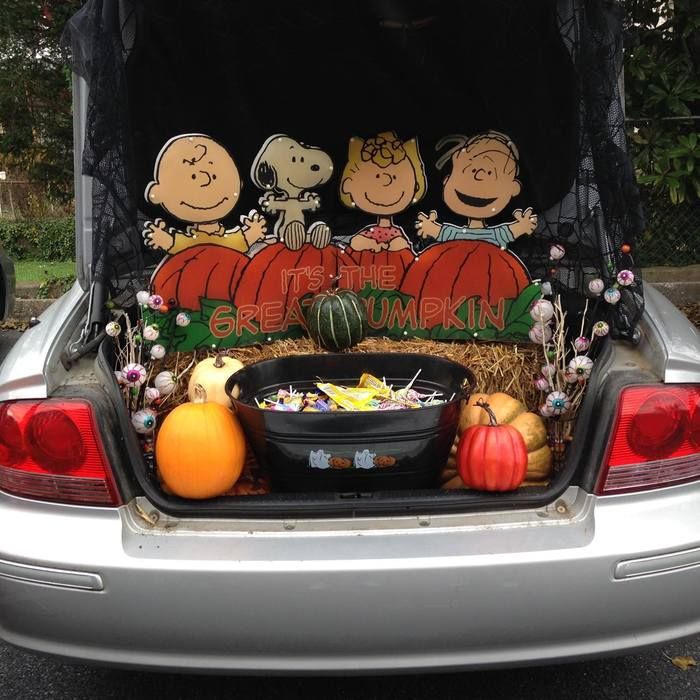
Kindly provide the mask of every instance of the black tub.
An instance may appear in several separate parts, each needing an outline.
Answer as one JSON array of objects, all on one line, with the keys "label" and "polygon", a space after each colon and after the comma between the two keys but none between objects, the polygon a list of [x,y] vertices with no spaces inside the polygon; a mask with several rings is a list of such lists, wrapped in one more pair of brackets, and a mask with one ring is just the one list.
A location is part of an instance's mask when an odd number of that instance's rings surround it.
[{"label": "black tub", "polygon": [[[451,361],[426,355],[397,353],[352,353],[291,356],[252,364],[231,376],[226,386],[229,396],[236,385],[241,393],[232,401],[259,463],[268,468],[275,490],[290,492],[315,491],[354,492],[428,488],[436,485],[439,472],[446,461],[456,433],[462,399],[467,399],[474,385],[474,376],[468,369]],[[420,369],[421,373],[413,386],[421,393],[441,392],[448,402],[427,408],[373,412],[287,413],[259,409],[254,401],[289,386],[301,391],[314,390],[314,382],[319,379],[342,385],[355,385],[362,373],[367,372],[398,388],[405,387]]]}]

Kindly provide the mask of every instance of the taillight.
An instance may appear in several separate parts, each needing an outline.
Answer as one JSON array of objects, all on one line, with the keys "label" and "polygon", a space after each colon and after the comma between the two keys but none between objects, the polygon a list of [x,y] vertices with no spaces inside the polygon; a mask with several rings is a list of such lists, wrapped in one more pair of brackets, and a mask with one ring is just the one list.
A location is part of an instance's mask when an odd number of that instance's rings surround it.
[{"label": "taillight", "polygon": [[626,388],[621,392],[610,444],[596,490],[597,495],[605,495],[651,489],[700,479],[700,387],[692,385],[647,385]]},{"label": "taillight", "polygon": [[42,401],[12,401],[0,405],[0,490],[22,497],[73,504],[111,506],[120,505],[121,499],[104,452],[91,405],[83,399],[50,399]]}]

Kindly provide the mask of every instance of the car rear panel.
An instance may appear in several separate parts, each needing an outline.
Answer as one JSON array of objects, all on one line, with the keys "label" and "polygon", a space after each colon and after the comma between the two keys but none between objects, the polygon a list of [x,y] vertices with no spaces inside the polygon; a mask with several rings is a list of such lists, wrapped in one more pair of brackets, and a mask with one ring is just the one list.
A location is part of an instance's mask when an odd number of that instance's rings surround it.
[{"label": "car rear panel", "polygon": [[561,660],[632,649],[700,631],[700,483],[631,496],[596,498],[574,488],[549,507],[532,511],[346,521],[237,521],[177,520],[156,512],[142,499],[118,510],[59,506],[0,496],[0,635],[10,642],[45,652],[113,664],[215,671],[294,673],[464,668]]}]

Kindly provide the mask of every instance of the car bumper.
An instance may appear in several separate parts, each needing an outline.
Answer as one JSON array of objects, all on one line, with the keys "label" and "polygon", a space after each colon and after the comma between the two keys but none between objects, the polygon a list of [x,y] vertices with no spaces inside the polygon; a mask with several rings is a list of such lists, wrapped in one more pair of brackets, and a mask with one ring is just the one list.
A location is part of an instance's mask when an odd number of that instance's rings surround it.
[{"label": "car bumper", "polygon": [[377,672],[474,668],[542,663],[628,651],[700,632],[700,484],[640,495],[598,499],[573,489],[549,508],[534,511],[365,521],[289,522],[176,521],[133,504],[118,510],[47,505],[0,495],[0,636],[13,644],[46,653],[107,664],[166,669],[262,673]]}]

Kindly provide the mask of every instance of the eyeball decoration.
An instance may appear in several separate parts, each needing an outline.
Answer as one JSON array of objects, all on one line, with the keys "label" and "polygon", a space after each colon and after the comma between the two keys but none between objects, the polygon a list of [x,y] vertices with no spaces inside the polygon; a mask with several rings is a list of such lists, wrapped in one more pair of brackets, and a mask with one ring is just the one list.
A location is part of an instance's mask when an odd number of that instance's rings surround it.
[{"label": "eyeball decoration", "polygon": [[551,416],[559,416],[567,412],[571,405],[570,397],[566,393],[558,391],[554,391],[547,395],[545,404],[547,408],[551,410]]},{"label": "eyeball decoration", "polygon": [[143,409],[145,410],[140,410],[134,413],[132,417],[132,425],[137,432],[141,434],[146,434],[152,432],[156,425],[156,413],[150,409]]},{"label": "eyeball decoration", "polygon": [[604,292],[605,288],[605,284],[603,280],[598,278],[596,278],[589,281],[588,286],[589,291],[593,294],[598,296]]},{"label": "eyeball decoration", "polygon": [[568,367],[564,374],[564,379],[566,383],[570,384],[574,384],[578,382],[579,378],[576,373],[571,371]]},{"label": "eyeball decoration", "polygon": [[175,378],[172,372],[166,370],[159,373],[154,380],[154,387],[159,391],[161,396],[166,396],[172,393],[176,387],[176,383]]},{"label": "eyeball decoration", "polygon": [[604,321],[599,321],[594,324],[593,329],[593,333],[595,336],[602,337],[607,336],[610,330],[608,323]]},{"label": "eyeball decoration", "polygon": [[558,244],[555,244],[551,246],[549,254],[551,259],[557,261],[563,258],[566,252],[564,247]]},{"label": "eyeball decoration", "polygon": [[114,374],[117,381],[119,385],[123,385],[126,384],[125,378],[123,376],[121,371],[119,370],[114,370]]},{"label": "eyeball decoration", "polygon": [[143,336],[147,341],[152,342],[158,339],[160,333],[159,328],[155,325],[147,325],[143,330]]},{"label": "eyeball decoration", "polygon": [[574,348],[578,353],[586,352],[589,348],[591,343],[589,339],[585,337],[581,336],[574,339]]},{"label": "eyeball decoration", "polygon": [[590,376],[593,368],[593,361],[588,357],[583,355],[572,358],[568,366],[568,371],[579,379],[587,380]]},{"label": "eyeball decoration", "polygon": [[545,323],[552,319],[554,315],[554,308],[551,302],[544,299],[540,299],[534,303],[530,310],[531,317],[537,322]]},{"label": "eyeball decoration", "polygon": [[554,416],[553,410],[546,403],[539,407],[539,412],[542,417],[549,418]]},{"label": "eyeball decoration", "polygon": [[635,280],[635,276],[633,272],[629,270],[621,270],[617,276],[617,281],[619,285],[624,287],[629,286],[633,284]]},{"label": "eyeball decoration", "polygon": [[529,330],[529,337],[531,341],[537,343],[548,342],[551,340],[553,333],[550,326],[541,323],[537,323]]},{"label": "eyeball decoration", "polygon": [[153,310],[159,310],[161,306],[163,306],[164,302],[163,298],[159,295],[150,295],[147,303],[149,307]]},{"label": "eyeball decoration", "polygon": [[149,305],[150,296],[151,296],[149,292],[145,290],[140,290],[142,291],[137,292],[136,297],[137,303],[143,306]]},{"label": "eyeball decoration", "polygon": [[604,294],[604,298],[606,302],[612,305],[616,304],[620,301],[621,295],[618,289],[611,287],[606,290]]},{"label": "eyeball decoration", "polygon": [[148,387],[145,391],[144,396],[146,403],[152,403],[160,398],[160,392],[157,388],[153,387]]},{"label": "eyeball decoration", "polygon": [[547,391],[550,387],[549,380],[543,376],[538,376],[534,381],[534,385],[537,390],[542,391]]},{"label": "eyeball decoration", "polygon": [[136,363],[131,363],[122,368],[121,373],[122,378],[125,384],[131,387],[140,387],[146,380],[147,373],[145,368],[143,365]]},{"label": "eyeball decoration", "polygon": [[162,359],[166,354],[166,350],[164,346],[159,344],[156,344],[151,347],[150,354],[152,359]]},{"label": "eyeball decoration", "polygon": [[177,314],[175,322],[178,327],[184,327],[188,326],[191,322],[191,318],[189,314],[185,312],[181,312]]},{"label": "eyeball decoration", "polygon": [[108,336],[113,337],[118,336],[121,332],[121,325],[115,321],[111,321],[106,324],[105,328],[105,332]]},{"label": "eyeball decoration", "polygon": [[556,373],[556,366],[551,364],[541,366],[541,371],[542,375],[546,378],[553,378]]}]

